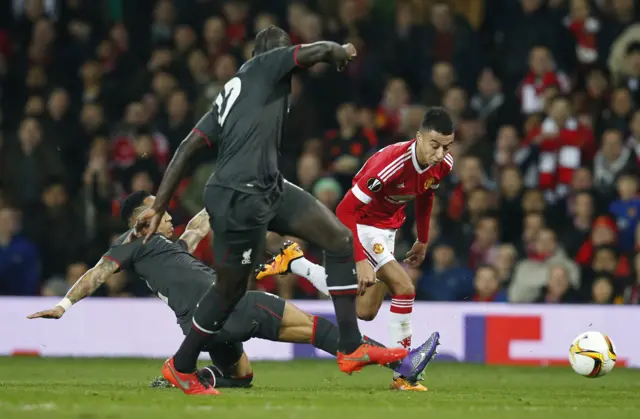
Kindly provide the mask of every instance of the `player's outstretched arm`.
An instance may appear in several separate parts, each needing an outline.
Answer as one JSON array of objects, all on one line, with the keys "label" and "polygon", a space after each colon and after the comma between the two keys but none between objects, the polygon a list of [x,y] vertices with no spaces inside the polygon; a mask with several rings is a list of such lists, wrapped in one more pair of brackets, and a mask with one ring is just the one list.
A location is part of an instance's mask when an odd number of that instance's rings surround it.
[{"label": "player's outstretched arm", "polygon": [[194,252],[198,244],[211,230],[209,220],[209,216],[205,208],[190,220],[186,227],[185,232],[181,235],[180,240],[183,240],[187,244],[189,253]]},{"label": "player's outstretched arm", "polygon": [[58,319],[74,304],[84,298],[93,294],[113,273],[117,272],[119,268],[119,264],[113,260],[103,257],[96,265],[82,276],[78,280],[67,293],[63,299],[52,309],[39,312],[26,316],[30,319],[39,318]]},{"label": "player's outstretched arm", "polygon": [[342,70],[347,64],[357,53],[355,48],[352,44],[340,45],[334,42],[328,41],[321,41],[313,43],[301,45],[296,54],[297,63],[301,66],[307,68],[319,63],[327,63],[336,65],[338,70]]}]

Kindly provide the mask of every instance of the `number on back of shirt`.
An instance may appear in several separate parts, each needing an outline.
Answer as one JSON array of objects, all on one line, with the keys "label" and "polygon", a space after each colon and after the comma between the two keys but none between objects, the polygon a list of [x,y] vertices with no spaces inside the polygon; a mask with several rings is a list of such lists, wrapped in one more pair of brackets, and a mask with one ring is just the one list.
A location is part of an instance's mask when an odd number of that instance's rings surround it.
[{"label": "number on back of shirt", "polygon": [[218,124],[222,127],[231,109],[240,95],[241,89],[241,81],[239,77],[234,77],[225,84],[222,90],[214,101],[218,111]]}]

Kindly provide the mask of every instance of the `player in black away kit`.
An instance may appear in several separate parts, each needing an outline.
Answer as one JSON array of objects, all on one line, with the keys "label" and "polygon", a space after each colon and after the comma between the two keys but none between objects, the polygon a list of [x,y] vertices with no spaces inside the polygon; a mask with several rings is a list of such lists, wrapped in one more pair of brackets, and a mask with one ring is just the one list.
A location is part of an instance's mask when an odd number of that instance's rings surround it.
[{"label": "player in black away kit", "polygon": [[292,47],[289,36],[282,29],[272,26],[257,34],[254,55],[223,88],[212,107],[180,145],[166,171],[152,208],[141,215],[136,229],[148,238],[155,232],[191,157],[198,149],[213,141],[217,143],[219,153],[216,170],[207,183],[204,194],[205,205],[214,231],[214,266],[218,275],[218,281],[201,301],[194,315],[192,328],[174,357],[167,361],[167,370],[184,381],[194,373],[198,354],[209,336],[217,333],[236,304],[246,291],[248,282],[265,247],[266,230],[297,237],[323,248],[326,252],[326,265],[328,288],[331,294],[340,332],[338,362],[341,370],[350,373],[372,363],[388,363],[408,355],[405,349],[384,349],[361,343],[355,310],[355,295],[375,283],[374,275],[356,275],[350,231],[325,207],[312,196],[284,180],[278,169],[278,147],[284,136],[292,71],[319,63],[329,63],[343,69],[356,52],[352,45],[341,46],[330,41]]},{"label": "player in black away kit", "polygon": [[[118,239],[95,266],[84,274],[68,292],[64,299],[52,309],[32,314],[28,318],[61,318],[71,305],[94,293],[113,273],[124,270],[137,276],[147,284],[150,289],[174,311],[178,323],[185,334],[189,331],[192,317],[198,302],[216,280],[215,272],[190,254],[210,231],[209,218],[205,211],[201,211],[189,222],[185,231],[176,242],[169,240],[174,233],[170,215],[165,213],[157,234],[153,235],[146,245],[129,230]],[[209,394],[218,392],[212,387],[246,387],[250,385],[253,374],[248,358],[244,352],[242,342],[254,337],[275,341],[298,343],[309,343],[326,352],[336,355],[338,348],[338,328],[327,320],[304,312],[277,296],[263,292],[252,291],[245,294],[232,312],[219,333],[211,337],[203,349],[208,352],[214,364],[198,372],[199,383],[188,383],[192,389],[199,388]],[[134,192],[122,204],[122,217],[132,228],[138,214],[151,206],[155,198],[146,192]],[[396,371],[417,376],[424,367],[420,365],[420,360],[429,354],[429,341],[423,345],[423,350],[389,366]],[[156,380],[156,384],[162,385],[172,381]]]}]

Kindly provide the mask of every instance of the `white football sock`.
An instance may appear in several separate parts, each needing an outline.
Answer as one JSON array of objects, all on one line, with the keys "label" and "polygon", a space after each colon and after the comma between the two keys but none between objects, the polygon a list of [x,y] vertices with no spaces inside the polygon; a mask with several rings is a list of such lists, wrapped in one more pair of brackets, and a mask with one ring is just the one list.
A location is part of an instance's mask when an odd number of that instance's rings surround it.
[{"label": "white football sock", "polygon": [[[409,350],[411,346],[412,330],[411,316],[415,295],[393,295],[388,320],[388,327],[390,342],[390,346],[395,347],[401,347]],[[401,376],[395,372],[394,378]]]},{"label": "white football sock", "polygon": [[305,278],[310,281],[315,288],[325,295],[329,296],[329,293],[327,283],[327,277],[325,269],[323,266],[315,264],[303,257],[291,262],[291,269],[292,273]]}]

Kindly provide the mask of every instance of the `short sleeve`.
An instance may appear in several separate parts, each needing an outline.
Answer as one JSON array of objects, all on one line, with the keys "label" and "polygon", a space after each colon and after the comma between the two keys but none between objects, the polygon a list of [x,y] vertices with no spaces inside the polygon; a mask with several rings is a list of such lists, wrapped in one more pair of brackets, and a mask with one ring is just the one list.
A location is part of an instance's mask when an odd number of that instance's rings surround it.
[{"label": "short sleeve", "polygon": [[217,107],[214,105],[196,124],[192,131],[200,135],[206,142],[210,148],[212,143],[217,137],[219,127],[217,115],[218,115]]},{"label": "short sleeve", "polygon": [[454,162],[453,156],[450,154],[446,154],[442,162],[442,169],[441,175],[443,179],[446,176],[453,170]]},{"label": "short sleeve", "polygon": [[138,239],[132,242],[124,244],[115,244],[102,256],[119,264],[119,271],[128,268],[133,264],[142,244],[142,239]]},{"label": "short sleeve", "polygon": [[[368,204],[377,194],[381,193],[385,185],[392,181],[402,174],[402,170],[405,164],[410,158],[410,154],[406,153],[399,156],[393,154],[383,149],[370,159],[356,176],[358,179],[353,186],[351,190],[354,195],[364,204]],[[379,161],[374,162],[370,161],[379,155]]]},{"label": "short sleeve", "polygon": [[297,45],[297,46],[277,48],[260,55],[260,70],[272,83],[276,83],[291,73],[296,67],[301,67],[297,60],[297,54],[301,45]]}]

